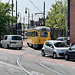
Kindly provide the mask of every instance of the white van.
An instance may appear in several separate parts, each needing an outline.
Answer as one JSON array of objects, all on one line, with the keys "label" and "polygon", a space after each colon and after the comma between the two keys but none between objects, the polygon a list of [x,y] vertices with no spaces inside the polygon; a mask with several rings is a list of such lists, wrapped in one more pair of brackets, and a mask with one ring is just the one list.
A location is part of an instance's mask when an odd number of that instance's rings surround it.
[{"label": "white van", "polygon": [[1,41],[1,47],[8,48],[17,48],[22,49],[23,45],[23,41],[22,40],[21,35],[4,35],[4,39],[2,40]]}]

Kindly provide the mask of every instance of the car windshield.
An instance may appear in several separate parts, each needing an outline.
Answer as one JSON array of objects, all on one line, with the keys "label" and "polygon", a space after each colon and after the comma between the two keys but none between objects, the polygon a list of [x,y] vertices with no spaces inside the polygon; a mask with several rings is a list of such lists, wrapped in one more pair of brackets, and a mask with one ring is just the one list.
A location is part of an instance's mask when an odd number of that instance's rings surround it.
[{"label": "car windshield", "polygon": [[12,36],[12,40],[21,40],[23,39],[19,36]]},{"label": "car windshield", "polygon": [[71,48],[71,50],[75,50],[75,46],[74,44]]},{"label": "car windshield", "polygon": [[57,47],[69,47],[63,42],[53,42],[56,48]]}]

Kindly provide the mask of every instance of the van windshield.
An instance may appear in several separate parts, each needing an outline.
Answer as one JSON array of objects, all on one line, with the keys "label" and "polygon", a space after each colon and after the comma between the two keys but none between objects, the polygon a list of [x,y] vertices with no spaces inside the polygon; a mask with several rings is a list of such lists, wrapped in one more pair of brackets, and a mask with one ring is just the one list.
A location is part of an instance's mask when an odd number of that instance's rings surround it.
[{"label": "van windshield", "polygon": [[23,39],[19,36],[12,36],[12,40],[21,40]]}]

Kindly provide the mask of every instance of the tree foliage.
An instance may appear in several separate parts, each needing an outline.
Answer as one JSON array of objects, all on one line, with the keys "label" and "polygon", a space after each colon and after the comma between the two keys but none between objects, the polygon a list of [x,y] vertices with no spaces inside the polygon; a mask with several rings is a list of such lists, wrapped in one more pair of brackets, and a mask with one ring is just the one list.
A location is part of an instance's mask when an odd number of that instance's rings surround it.
[{"label": "tree foliage", "polygon": [[59,0],[61,1],[58,1],[54,4],[53,4],[51,9],[50,7],[50,13],[49,11],[47,17],[48,19],[46,21],[46,26],[49,26],[51,28],[59,28],[61,30],[66,30],[67,20],[67,0],[62,1],[63,0]]},{"label": "tree foliage", "polygon": [[1,3],[0,1],[0,29],[1,33],[4,33],[2,34],[7,33],[7,27],[9,22],[13,19],[16,19],[12,17],[11,16],[12,5],[9,5],[9,3]]}]

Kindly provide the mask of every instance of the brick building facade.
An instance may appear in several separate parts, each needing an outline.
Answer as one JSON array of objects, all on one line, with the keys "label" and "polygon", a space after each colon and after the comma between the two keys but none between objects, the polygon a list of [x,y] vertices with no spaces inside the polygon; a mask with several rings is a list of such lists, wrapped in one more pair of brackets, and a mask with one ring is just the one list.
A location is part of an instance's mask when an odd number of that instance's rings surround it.
[{"label": "brick building facade", "polygon": [[70,43],[75,43],[75,0],[70,0]]}]

